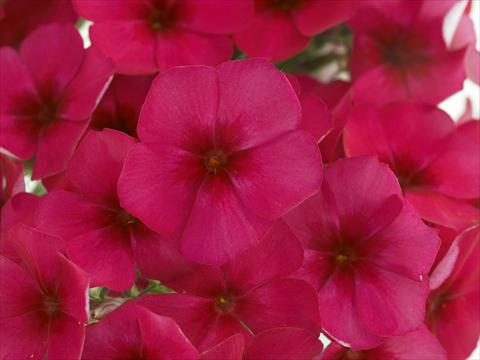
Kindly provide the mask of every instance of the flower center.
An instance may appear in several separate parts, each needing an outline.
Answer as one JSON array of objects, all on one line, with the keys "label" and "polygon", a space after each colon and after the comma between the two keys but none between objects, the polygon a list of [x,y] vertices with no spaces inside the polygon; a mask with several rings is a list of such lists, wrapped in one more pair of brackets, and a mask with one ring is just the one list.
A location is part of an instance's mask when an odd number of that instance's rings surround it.
[{"label": "flower center", "polygon": [[37,114],[38,123],[42,126],[47,125],[56,121],[57,117],[57,105],[52,102],[47,102],[43,104],[43,105],[40,109]]},{"label": "flower center", "polygon": [[138,221],[139,220],[131,215],[131,214],[124,210],[120,210],[117,215],[117,223],[122,226],[126,227],[137,223]]},{"label": "flower center", "polygon": [[233,298],[231,295],[227,294],[224,294],[217,296],[215,300],[215,308],[221,312],[227,312],[231,311],[234,307],[235,303]]},{"label": "flower center", "polygon": [[210,172],[216,173],[224,169],[227,163],[227,158],[226,156],[223,152],[219,150],[215,150],[207,153],[204,159],[204,164],[207,170]]},{"label": "flower center", "polygon": [[432,320],[438,316],[440,312],[446,308],[448,304],[448,296],[445,292],[441,292],[436,294],[429,297],[428,302],[428,308],[427,315],[428,319]]},{"label": "flower center", "polygon": [[168,6],[165,0],[156,0],[155,8],[149,17],[150,28],[155,31],[163,31],[173,27],[177,17],[177,12],[176,7]]},{"label": "flower center", "polygon": [[429,60],[426,56],[422,54],[422,45],[411,42],[411,39],[401,37],[384,42],[383,45],[382,55],[385,62],[397,68],[404,68],[413,64],[417,64],[422,63],[429,62]]},{"label": "flower center", "polygon": [[337,266],[342,268],[346,267],[350,265],[355,261],[356,257],[356,256],[352,248],[348,246],[342,246],[342,247],[338,249],[335,253],[333,258],[334,262]]},{"label": "flower center", "polygon": [[288,12],[292,10],[298,6],[300,2],[300,0],[270,0],[269,5],[273,8]]},{"label": "flower center", "polygon": [[42,303],[44,313],[49,317],[51,317],[55,315],[58,310],[60,306],[60,304],[59,300],[55,297],[46,294],[43,300],[43,305]]}]

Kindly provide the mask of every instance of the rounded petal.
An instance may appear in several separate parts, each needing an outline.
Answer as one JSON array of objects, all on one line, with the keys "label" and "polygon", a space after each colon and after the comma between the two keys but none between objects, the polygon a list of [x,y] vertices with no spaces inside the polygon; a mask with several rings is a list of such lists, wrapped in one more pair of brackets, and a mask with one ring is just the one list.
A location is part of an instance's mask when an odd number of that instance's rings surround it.
[{"label": "rounded petal", "polygon": [[173,318],[178,324],[193,344],[197,346],[209,334],[217,316],[214,310],[212,300],[200,297],[181,294],[161,294],[159,295],[148,295],[140,297],[136,301],[137,304],[143,306],[157,314]]},{"label": "rounded petal", "polygon": [[254,214],[246,208],[236,195],[232,185],[226,180],[222,179],[218,176],[206,177],[199,189],[189,218],[181,238],[182,252],[186,258],[202,264],[217,265],[223,264],[245,250],[256,245],[273,223]]},{"label": "rounded petal", "polygon": [[14,226],[21,223],[30,226],[34,226],[35,217],[39,202],[40,202],[40,197],[34,195],[29,193],[19,193],[4,204],[1,210],[0,227],[0,252],[4,255],[10,258],[14,258],[17,257],[15,249],[9,241],[7,241],[7,232]]},{"label": "rounded petal", "polygon": [[439,193],[412,189],[408,189],[405,193],[405,197],[414,207],[422,218],[430,222],[455,229],[459,231],[467,229],[480,221],[480,210],[468,202],[460,199],[456,199],[445,196]]},{"label": "rounded petal", "polygon": [[156,63],[159,70],[163,71],[175,66],[188,65],[215,65],[227,60],[233,55],[233,43],[231,39],[224,35],[203,34],[199,33],[180,30],[176,30],[157,36],[156,41],[155,53]]},{"label": "rounded petal", "polygon": [[130,22],[103,22],[96,23],[88,29],[92,43],[96,46],[107,56],[113,59],[119,73],[131,75],[152,74],[158,71],[157,67],[155,51],[155,44],[156,40],[155,35],[148,26],[148,23],[139,21],[134,21]]},{"label": "rounded petal", "polygon": [[321,360],[338,360],[346,358],[355,357],[373,359],[399,359],[412,360],[416,359],[435,360],[446,360],[446,353],[436,338],[428,330],[424,325],[419,329],[401,336],[388,337],[383,344],[371,350],[358,351],[354,351],[337,343],[332,342],[325,350]]},{"label": "rounded petal", "polygon": [[62,271],[61,278],[58,285],[57,292],[61,305],[61,311],[70,317],[74,322],[85,326],[88,322],[89,309],[88,296],[88,292],[90,280],[86,272],[81,269],[69,260],[64,255],[58,255]]},{"label": "rounded petal", "polygon": [[344,0],[340,1],[332,0],[322,1],[313,1],[307,2],[302,6],[294,11],[293,10],[292,17],[295,23],[295,24],[302,34],[309,36],[316,34],[350,18],[354,13],[356,4],[353,0]]},{"label": "rounded petal", "polygon": [[161,74],[154,80],[141,112],[137,131],[142,142],[149,143],[164,143],[176,145],[185,148],[193,147],[202,149],[205,145],[203,137],[213,140],[218,103],[218,79],[215,69],[204,66],[195,66],[197,67],[175,68]]},{"label": "rounded petal", "polygon": [[329,309],[329,311],[320,311],[320,319],[323,329],[328,336],[354,349],[364,349],[373,348],[385,341],[380,337],[373,334],[365,327],[358,314],[358,310],[354,304],[355,290],[353,275],[347,272],[336,270],[318,293],[319,309]]},{"label": "rounded petal", "polygon": [[190,15],[179,19],[178,26],[187,28],[199,32],[217,34],[225,34],[240,30],[251,18],[254,12],[254,4],[250,1],[230,1],[226,2],[222,0],[206,0],[199,2],[195,0],[188,0],[183,2],[183,7]]},{"label": "rounded petal", "polygon": [[235,150],[247,149],[265,143],[298,127],[301,120],[301,106],[291,85],[286,76],[265,60],[257,59],[231,61],[218,66],[219,88],[220,98],[218,108],[217,133],[223,136],[223,141],[228,143]]},{"label": "rounded petal", "polygon": [[0,178],[2,182],[3,186],[0,190],[0,207],[2,207],[10,198],[18,193],[23,192],[25,189],[24,175],[23,164],[15,159],[8,156],[0,152]]},{"label": "rounded petal", "polygon": [[[20,265],[0,254],[0,268],[2,275],[0,278],[0,299],[2,303],[0,310],[0,319],[7,321],[20,315],[27,314],[36,307],[42,295],[34,279],[28,271]],[[9,344],[5,346],[10,348]],[[0,349],[4,349],[2,345]]]},{"label": "rounded petal", "polygon": [[41,27],[34,31],[22,43],[20,49],[20,56],[40,91],[44,92],[55,99],[59,97],[67,87],[77,72],[83,60],[84,56],[83,43],[80,35],[72,25],[51,24]]},{"label": "rounded petal", "polygon": [[[409,95],[408,97],[416,101],[434,105],[439,103],[457,92],[462,90],[466,74],[464,64],[466,50],[462,49],[457,51],[452,51],[438,54],[433,62],[424,73],[419,74],[414,72],[408,74],[406,79]],[[447,79],[440,75],[446,73],[450,74]],[[426,88],[431,91],[425,91]]]},{"label": "rounded petal", "polygon": [[320,331],[317,297],[313,287],[305,281],[297,279],[278,279],[270,282],[251,291],[243,296],[239,299],[235,309],[238,318],[252,331],[256,333],[276,327],[283,326],[297,327],[306,329],[318,335]]},{"label": "rounded petal", "polygon": [[253,18],[244,29],[234,35],[235,42],[240,49],[245,52],[251,57],[263,57],[270,58],[275,61],[280,61],[291,57],[305,48],[308,44],[309,38],[301,33],[288,15],[282,12],[272,11],[264,11]]},{"label": "rounded petal", "polygon": [[32,174],[32,179],[40,179],[57,174],[65,170],[70,159],[80,139],[88,127],[88,122],[76,122],[65,120],[61,120],[50,125],[44,128],[40,134],[38,142],[38,146]]},{"label": "rounded petal", "polygon": [[480,154],[478,151],[480,144],[480,136],[474,137],[466,131],[460,131],[461,127],[457,132],[453,134],[439,145],[439,149],[437,158],[431,162],[425,171],[427,179],[431,181],[428,185],[429,189],[442,193],[446,195],[463,199],[471,199],[480,197]]},{"label": "rounded petal", "polygon": [[386,270],[380,269],[372,269],[365,266],[355,270],[355,296],[354,303],[360,318],[366,328],[377,336],[386,337],[397,335],[401,335],[419,328],[422,324],[425,316],[425,304],[429,289],[428,284],[428,279],[421,281],[419,280],[415,281]]},{"label": "rounded petal", "polygon": [[243,360],[244,344],[244,338],[241,334],[237,334],[228,338],[217,345],[205,351],[200,354],[200,360]]},{"label": "rounded petal", "polygon": [[78,71],[73,79],[69,84],[62,96],[59,111],[59,116],[65,119],[76,121],[85,121],[89,118],[106,90],[114,72],[114,65],[112,61],[104,56],[98,49],[92,47],[87,49],[82,63]]},{"label": "rounded petal", "polygon": [[[61,314],[61,315],[52,319],[49,329],[48,342],[48,348],[47,353],[48,359],[56,360],[73,359],[80,358],[83,348],[85,336],[85,330],[86,324],[79,322],[77,319],[66,314]],[[86,298],[84,294],[83,296],[84,300]]]},{"label": "rounded petal", "polygon": [[364,259],[370,263],[378,266],[382,269],[386,269],[408,278],[412,280],[419,281],[429,273],[440,245],[440,240],[435,230],[428,226],[424,223],[410,204],[406,203],[396,217],[388,225],[361,244],[361,250],[364,254]]},{"label": "rounded petal", "polygon": [[117,183],[127,154],[135,142],[133,138],[121,132],[113,130],[107,129],[101,132],[93,131],[89,131],[85,136],[79,145],[70,162],[67,169],[67,174],[68,178],[77,189],[87,197],[96,203],[115,206],[118,202],[117,197]]},{"label": "rounded petal", "polygon": [[172,239],[164,237],[152,231],[145,226],[137,226],[131,233],[132,248],[134,257],[142,276],[151,279],[157,279],[171,288],[171,281],[186,274],[190,274],[191,268],[181,254],[177,239]]},{"label": "rounded petal", "polygon": [[79,235],[81,235],[93,229],[100,229],[105,227],[111,223],[112,217],[111,209],[106,208],[93,203],[84,197],[74,193],[61,190],[56,190],[49,193],[41,199],[35,219],[35,226],[48,233],[54,234],[58,234],[66,240],[69,240]]},{"label": "rounded petal", "polygon": [[155,314],[143,307],[136,306],[136,314],[142,340],[142,352],[145,357],[153,359],[158,358],[185,359],[197,359],[199,355],[197,351],[183,333],[180,328],[173,319]]},{"label": "rounded petal", "polygon": [[369,237],[389,224],[398,214],[402,206],[401,193],[400,187],[395,176],[386,165],[381,163],[373,157],[361,157],[339,160],[326,169],[324,180],[328,185],[335,199],[336,207],[343,231],[360,239]]},{"label": "rounded petal", "polygon": [[302,120],[300,128],[312,134],[319,143],[333,128],[333,121],[332,116],[326,104],[319,98],[311,94],[306,93],[302,93],[299,98],[302,108]]},{"label": "rounded petal", "polygon": [[372,357],[380,359],[384,358],[399,359],[414,359],[437,360],[446,360],[447,356],[446,352],[435,336],[423,325],[419,329],[408,333],[402,336],[391,337],[386,340],[384,344],[375,349],[369,351]]},{"label": "rounded petal", "polygon": [[0,74],[0,84],[8,84],[8,86],[0,85],[0,146],[23,160],[29,159],[35,153],[37,135],[35,127],[32,124],[33,118],[26,112],[22,108],[26,99],[32,99],[35,101],[39,101],[36,89],[31,78],[16,52],[10,48],[0,48],[0,66],[2,70]]},{"label": "rounded petal", "polygon": [[135,266],[130,241],[130,237],[127,229],[116,228],[113,226],[97,229],[90,229],[89,231],[70,239],[67,246],[67,253],[73,261],[88,272],[92,279],[92,286],[106,286],[116,291],[128,290],[132,285],[135,279]]},{"label": "rounded petal", "polygon": [[0,319],[0,355],[4,358],[10,357],[20,359],[36,358],[40,359],[44,357],[47,346],[48,328],[42,320],[42,314],[38,312],[31,312],[6,319]]},{"label": "rounded petal", "polygon": [[278,220],[258,246],[242,253],[226,264],[223,268],[225,280],[228,284],[228,288],[243,293],[255,287],[266,283],[274,279],[287,276],[296,270],[301,266],[303,259],[303,250],[300,243],[292,232],[282,220]]},{"label": "rounded petal", "polygon": [[257,147],[234,155],[232,166],[233,170],[229,173],[236,190],[246,207],[251,209],[260,216],[272,220],[284,215],[291,209],[316,192],[320,188],[322,173],[322,165],[321,154],[313,138],[305,132],[297,131],[281,137],[263,146]]},{"label": "rounded petal", "polygon": [[[127,156],[118,184],[118,194],[121,206],[153,230],[165,235],[181,230],[187,220],[199,186],[202,179],[203,164],[201,159],[190,153],[179,148],[167,145],[147,145],[143,144],[135,144]],[[141,183],[141,188],[137,185]]]},{"label": "rounded petal", "polygon": [[85,344],[82,359],[95,360],[100,358],[105,359],[120,359],[130,355],[129,357],[140,357],[141,353],[142,341],[137,317],[136,316],[136,306],[134,302],[127,302],[115,310],[103,317],[100,322],[88,326],[86,333]]},{"label": "rounded petal", "polygon": [[61,266],[59,252],[63,250],[65,244],[64,240],[59,237],[40,231],[32,227],[21,224],[14,227],[9,231],[8,238],[13,244],[22,263],[24,264],[35,280],[40,289],[44,291],[51,291],[58,286],[58,274],[61,270]]},{"label": "rounded petal", "polygon": [[151,9],[151,1],[147,0],[132,1],[118,0],[110,0],[106,2],[102,0],[73,0],[73,4],[75,9],[80,16],[95,22],[109,21],[113,20],[115,21],[136,20],[144,16],[145,12]]},{"label": "rounded petal", "polygon": [[293,209],[283,217],[286,222],[301,241],[306,249],[311,249],[322,252],[330,250],[331,240],[340,229],[340,224],[334,196],[327,182],[323,181],[321,188],[318,192]]},{"label": "rounded petal", "polygon": [[292,359],[305,360],[313,359],[320,355],[323,349],[323,345],[316,335],[304,329],[288,327],[279,328],[268,330],[257,335],[248,348],[244,356],[244,360],[265,359],[290,360]]},{"label": "rounded petal", "polygon": [[[136,130],[138,121],[139,114],[151,85],[153,79],[152,75],[138,76],[115,75],[108,89],[92,115],[91,127],[100,130],[107,128],[119,130],[135,137],[137,136]],[[135,87],[134,93],[130,90]]]}]

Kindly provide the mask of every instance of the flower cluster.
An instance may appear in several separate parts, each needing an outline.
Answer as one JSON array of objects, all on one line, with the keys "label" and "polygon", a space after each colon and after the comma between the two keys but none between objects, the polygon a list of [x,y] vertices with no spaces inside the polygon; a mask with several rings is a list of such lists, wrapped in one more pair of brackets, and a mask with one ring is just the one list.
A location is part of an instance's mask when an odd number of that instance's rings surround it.
[{"label": "flower cluster", "polygon": [[[480,126],[468,111],[456,122],[437,105],[461,89],[466,78],[479,84],[480,59],[470,14],[471,2],[421,0],[8,0],[0,2],[0,135],[1,205],[0,248],[0,359],[19,359],[324,360],[367,359],[419,360],[466,359],[475,348],[480,334]],[[91,46],[85,49],[79,30],[88,24]],[[454,21],[450,36],[443,30]]]}]

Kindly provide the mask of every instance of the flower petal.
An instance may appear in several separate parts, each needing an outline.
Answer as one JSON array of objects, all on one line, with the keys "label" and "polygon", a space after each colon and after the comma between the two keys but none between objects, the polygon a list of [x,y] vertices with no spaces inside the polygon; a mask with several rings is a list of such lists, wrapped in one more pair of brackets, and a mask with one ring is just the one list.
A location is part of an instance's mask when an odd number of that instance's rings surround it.
[{"label": "flower petal", "polygon": [[242,293],[255,287],[266,283],[274,279],[287,276],[300,267],[303,259],[303,251],[300,243],[289,228],[282,220],[278,220],[258,246],[242,253],[226,264],[223,268],[225,278],[229,289],[235,289],[238,293]]},{"label": "flower petal", "polygon": [[83,62],[75,76],[69,84],[62,96],[59,111],[59,116],[65,119],[82,122],[89,119],[112,78],[115,69],[112,61],[104,56],[98,49],[91,47],[85,51]]},{"label": "flower petal", "polygon": [[185,148],[190,148],[194,143],[196,148],[202,149],[205,141],[204,137],[213,141],[218,102],[218,79],[215,69],[204,66],[172,69],[159,75],[153,82],[142,109],[138,125],[138,134],[141,140],[146,143],[163,143],[175,145]]},{"label": "flower petal", "polygon": [[121,132],[113,130],[107,129],[101,132],[89,131],[80,143],[67,168],[67,176],[74,186],[95,203],[113,205],[118,204],[117,195],[117,183],[127,154],[135,142],[134,139]]},{"label": "flower petal", "polygon": [[239,299],[235,309],[239,319],[255,333],[279,326],[287,326],[298,327],[307,329],[316,334],[320,332],[317,297],[313,288],[307,282],[297,279],[278,279],[270,282],[250,292]]},{"label": "flower petal", "polygon": [[319,305],[319,309],[329,309],[329,311],[320,311],[320,320],[324,331],[331,337],[355,349],[366,349],[375,347],[382,343],[383,339],[369,332],[359,317],[354,301],[355,292],[352,274],[341,270],[336,270],[318,293]]},{"label": "flower petal", "polygon": [[218,176],[214,175],[205,179],[199,190],[188,221],[181,238],[182,252],[186,258],[202,264],[217,265],[223,264],[245,250],[256,245],[266,232],[272,223],[250,212],[235,195],[233,187],[228,180],[223,179]]},{"label": "flower petal", "polygon": [[200,297],[181,294],[162,294],[158,295],[147,295],[137,299],[136,303],[143,306],[159,315],[168,316],[175,320],[193,344],[197,346],[209,333],[217,315],[214,309],[212,300]]},{"label": "flower petal", "polygon": [[232,40],[228,37],[224,35],[213,35],[181,30],[174,30],[156,37],[156,46],[155,50],[156,64],[160,70],[166,70],[174,66],[187,65],[215,65],[229,59],[233,53],[233,47]]},{"label": "flower petal", "polygon": [[369,331],[379,336],[386,337],[405,334],[416,329],[422,324],[425,314],[425,303],[428,293],[428,279],[415,281],[386,270],[364,266],[357,266],[355,273],[355,297],[354,302],[361,320]]},{"label": "flower petal", "polygon": [[266,57],[276,61],[284,60],[294,55],[307,46],[309,39],[298,30],[289,16],[279,11],[264,11],[254,17],[243,30],[237,32],[234,36],[237,46],[251,57]]},{"label": "flower petal", "polygon": [[97,22],[89,28],[89,32],[92,43],[108,56],[114,60],[118,72],[122,74],[133,75],[152,74],[158,71],[155,59],[155,35],[148,26],[148,23],[143,21],[119,22],[112,22]]},{"label": "flower petal", "polygon": [[243,360],[244,344],[244,338],[241,334],[237,334],[228,338],[212,348],[209,349],[200,354],[200,360]]},{"label": "flower petal", "polygon": [[174,320],[168,317],[160,316],[156,315],[142,306],[136,306],[136,313],[139,328],[142,339],[141,343],[143,356],[150,359],[162,358],[181,359],[197,359],[198,355],[197,351],[185,336]]},{"label": "flower petal", "polygon": [[[202,179],[203,170],[203,160],[189,152],[173,146],[156,144],[148,145],[141,143],[133,146],[126,159],[118,184],[118,194],[121,206],[153,230],[165,235],[181,230],[188,217],[198,188]],[[141,188],[137,185],[141,183]]]},{"label": "flower petal", "polygon": [[38,147],[32,175],[32,179],[40,179],[57,174],[65,170],[68,163],[78,143],[88,126],[88,122],[76,122],[64,120],[51,124],[43,129],[39,136]]},{"label": "flower petal", "polygon": [[292,13],[292,17],[296,25],[302,34],[310,36],[325,30],[337,24],[346,20],[354,14],[356,3],[351,0],[343,0],[339,2],[335,0],[323,0],[320,2],[316,1],[308,2],[301,6]]},{"label": "flower petal", "polygon": [[250,59],[246,60],[225,62],[217,67],[218,73],[220,98],[218,107],[217,136],[229,145],[235,151],[263,144],[297,128],[301,121],[301,106],[288,79],[271,64],[264,59]]},{"label": "flower petal", "polygon": [[321,184],[322,168],[321,154],[313,138],[305,132],[297,131],[281,137],[268,144],[235,154],[231,164],[232,169],[229,174],[236,189],[244,204],[259,215],[272,220],[282,216],[318,190]]},{"label": "flower petal", "polygon": [[83,60],[84,56],[83,43],[80,35],[72,25],[51,24],[39,28],[31,33],[22,43],[20,49],[20,56],[36,84],[39,91],[53,97],[53,99],[57,99],[67,87],[77,72]]},{"label": "flower petal", "polygon": [[282,327],[263,332],[257,335],[247,349],[244,358],[245,360],[264,359],[288,360],[295,359],[313,359],[319,356],[323,349],[323,344],[315,334],[304,329],[289,327]]},{"label": "flower petal", "polygon": [[56,360],[73,359],[80,358],[82,353],[85,336],[85,328],[86,324],[80,322],[76,319],[66,314],[61,314],[51,320],[48,339],[48,359]]}]

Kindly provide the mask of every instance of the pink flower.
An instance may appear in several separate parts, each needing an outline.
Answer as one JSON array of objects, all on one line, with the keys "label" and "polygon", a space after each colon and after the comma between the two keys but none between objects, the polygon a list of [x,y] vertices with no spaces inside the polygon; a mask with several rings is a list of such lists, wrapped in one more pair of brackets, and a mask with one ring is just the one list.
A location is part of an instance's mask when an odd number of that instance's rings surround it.
[{"label": "pink flower", "polygon": [[345,150],[348,156],[369,155],[377,155],[381,161],[387,162],[397,176],[407,198],[425,220],[460,230],[467,228],[480,220],[480,211],[469,202],[480,197],[480,179],[478,169],[480,169],[480,155],[478,151],[480,144],[480,122],[471,121],[457,128],[454,123],[447,114],[433,106],[404,102],[398,102],[380,108],[370,105],[361,105],[354,108],[350,114],[344,135]]},{"label": "pink flower", "polygon": [[325,332],[335,339],[348,344],[355,350],[375,347],[382,343],[385,337],[401,335],[417,329],[423,321],[428,290],[428,274],[439,246],[439,241],[434,231],[425,225],[408,203],[403,200],[400,187],[393,173],[371,156],[340,160],[327,167],[321,191],[286,215],[285,219],[305,246],[305,259],[303,267],[295,274],[310,281],[318,291],[321,324]]},{"label": "pink flower", "polygon": [[135,142],[133,138],[114,130],[106,129],[101,132],[89,131],[82,141],[67,168],[67,177],[75,188],[73,192],[59,190],[51,192],[43,198],[38,210],[36,222],[38,226],[48,232],[59,236],[67,240],[66,252],[72,260],[90,274],[93,286],[106,286],[115,290],[125,290],[131,287],[135,279],[135,265],[138,264],[145,276],[149,276],[149,267],[164,256],[169,258],[169,250],[173,245],[149,229],[120,206],[116,191],[118,178],[123,165],[124,158]]},{"label": "pink flower", "polygon": [[132,302],[128,302],[101,319],[99,323],[87,327],[84,352],[82,358],[88,360],[107,359],[112,360],[119,359],[171,359],[194,360],[198,359],[198,352],[188,340],[174,321],[170,318],[157,315],[142,307]]},{"label": "pink flower", "polygon": [[[479,270],[480,248],[480,225],[477,225],[460,234],[453,244],[451,249],[444,259],[435,269],[432,274],[431,293],[428,300],[427,324],[432,332],[447,351],[449,359],[463,359],[468,357],[476,347],[480,333],[480,274]],[[438,279],[441,281],[432,282]]]},{"label": "pink flower", "polygon": [[115,60],[119,72],[127,74],[146,74],[165,70],[173,66],[203,64],[214,65],[229,59],[233,52],[232,40],[226,35],[237,30],[252,16],[253,6],[251,1],[235,1],[213,0],[206,1],[188,0],[144,0],[140,1],[118,0],[73,0],[74,6],[80,15],[94,22],[90,30],[91,41],[107,55]]},{"label": "pink flower", "polygon": [[401,336],[397,336],[386,339],[384,343],[378,347],[370,350],[357,351],[344,347],[337,343],[333,342],[327,347],[322,355],[321,360],[346,360],[350,359],[359,360],[382,359],[397,360],[447,360],[446,353],[438,341],[428,330],[425,326],[421,326],[419,329]]},{"label": "pink flower", "polygon": [[298,360],[309,360],[316,359],[323,349],[323,345],[316,335],[304,329],[287,327],[281,327],[272,329],[262,332],[255,336],[246,347],[244,338],[240,333],[232,336],[210,349],[200,354],[200,360],[253,360],[264,359],[287,360],[297,359]]},{"label": "pink flower", "polygon": [[355,1],[347,0],[338,1],[330,0],[255,0],[256,10],[256,15],[246,26],[234,35],[236,45],[250,56],[257,57],[266,57],[276,61],[284,60],[303,50],[307,46],[310,37],[349,18],[354,13]]},{"label": "pink flower", "polygon": [[0,46],[7,46],[18,47],[21,43],[32,31],[41,26],[51,23],[63,23],[74,24],[78,17],[74,10],[70,1],[44,0],[40,1],[36,0],[4,0],[0,5],[0,11],[3,11],[3,16],[0,16]]},{"label": "pink flower", "polygon": [[200,263],[216,265],[224,263],[239,253],[257,244],[276,219],[317,191],[321,180],[322,166],[320,153],[312,136],[298,129],[301,119],[301,108],[294,91],[285,76],[264,60],[229,61],[215,68],[203,66],[176,68],[158,76],[154,81],[141,112],[137,130],[141,143],[134,146],[127,157],[118,188],[121,205],[151,228],[163,234],[181,231],[182,252],[186,257]]},{"label": "pink flower", "polygon": [[0,333],[0,357],[6,359],[43,359],[47,353],[48,359],[80,359],[88,316],[88,279],[85,273],[62,255],[59,251],[62,242],[58,239],[28,227],[18,226],[9,231],[9,239],[14,245],[21,260],[18,264],[0,254]]},{"label": "pink flower", "polygon": [[113,71],[112,63],[107,60],[94,48],[84,51],[81,38],[73,26],[47,25],[33,32],[22,44],[18,54],[11,48],[0,48],[1,83],[10,85],[0,87],[0,146],[24,161],[35,155],[35,161],[32,178],[38,179],[61,172],[65,167],[79,140],[88,125],[88,120],[102,91],[107,84]]},{"label": "pink flower", "polygon": [[420,102],[436,104],[463,88],[465,73],[463,63],[466,50],[448,51],[442,35],[443,12],[437,12],[425,11],[425,6],[430,2],[416,1],[381,1],[375,6],[366,6],[361,8],[348,23],[354,34],[354,44],[351,56],[351,72],[356,85],[356,98],[381,103],[406,99],[414,99]]},{"label": "pink flower", "polygon": [[101,130],[105,128],[109,128],[121,131],[131,136],[136,137],[136,129],[140,110],[144,102],[154,76],[132,76],[116,75],[92,115],[91,128]]},{"label": "pink flower", "polygon": [[25,186],[24,181],[24,176],[23,167],[22,163],[0,152],[0,179],[1,183],[0,192],[0,208],[13,196],[18,193],[24,191]]},{"label": "pink flower", "polygon": [[196,265],[190,268],[190,272],[185,272],[181,265],[175,270],[158,263],[159,271],[180,273],[180,277],[164,283],[178,293],[143,296],[138,299],[138,303],[161,315],[169,316],[175,319],[192,342],[201,350],[205,350],[236,333],[243,333],[247,340],[254,334],[279,326],[290,326],[308,329],[318,336],[319,332],[318,315],[318,305],[315,292],[311,286],[303,280],[288,278],[302,263],[303,255],[302,247],[291,231],[283,222],[279,221],[260,244],[257,248],[246,251],[221,267]]}]

